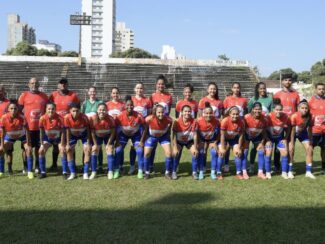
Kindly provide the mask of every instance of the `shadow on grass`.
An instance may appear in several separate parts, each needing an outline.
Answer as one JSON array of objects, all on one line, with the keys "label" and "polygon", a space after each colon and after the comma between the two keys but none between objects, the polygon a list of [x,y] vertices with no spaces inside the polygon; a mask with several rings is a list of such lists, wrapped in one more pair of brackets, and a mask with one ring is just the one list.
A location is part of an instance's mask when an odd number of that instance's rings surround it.
[{"label": "shadow on grass", "polygon": [[99,210],[93,209],[34,211],[25,210],[13,211],[0,211],[0,234],[2,243],[13,242],[33,242],[42,243],[46,242],[67,243],[75,242],[82,243],[87,242],[98,243],[169,243],[254,243],[323,243],[325,223],[325,208],[272,208],[268,207],[251,209],[245,208],[228,209],[214,208],[207,208],[206,203],[219,200],[209,193],[173,193],[139,207],[131,209],[115,209]]}]

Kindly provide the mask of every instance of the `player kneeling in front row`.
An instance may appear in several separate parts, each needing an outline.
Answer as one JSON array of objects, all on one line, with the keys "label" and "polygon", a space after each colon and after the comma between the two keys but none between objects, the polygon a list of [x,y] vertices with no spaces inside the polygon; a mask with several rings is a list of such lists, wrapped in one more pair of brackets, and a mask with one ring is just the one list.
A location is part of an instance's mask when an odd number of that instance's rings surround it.
[{"label": "player kneeling in front row", "polygon": [[306,100],[302,100],[298,106],[298,112],[294,113],[291,117],[291,124],[292,128],[291,132],[289,148],[290,158],[292,162],[294,162],[295,142],[297,138],[303,145],[305,150],[306,156],[306,172],[305,176],[312,179],[315,179],[315,177],[312,173],[313,148],[312,145],[312,123],[313,125],[311,114],[310,116],[309,108],[308,104]]},{"label": "player kneeling in front row", "polygon": [[[113,151],[113,147],[115,136],[115,123],[113,117],[107,114],[107,107],[105,103],[99,103],[97,109],[97,113],[89,119],[93,144],[91,152],[91,164],[92,172],[89,179],[94,179],[96,175],[97,169],[97,162],[100,149],[103,143],[104,143],[106,149],[108,168],[108,178],[111,179],[113,178],[114,158]],[[88,172],[83,172],[86,173]]]},{"label": "player kneeling in front row", "polygon": [[267,120],[267,129],[268,141],[266,142],[265,149],[266,150],[265,161],[266,174],[269,179],[271,172],[271,157],[273,150],[273,146],[277,148],[280,151],[281,159],[282,177],[285,179],[289,179],[293,178],[293,173],[287,174],[288,168],[288,140],[290,132],[290,121],[288,117],[283,111],[283,107],[279,99],[274,99],[273,104],[274,102],[274,108],[272,112],[268,115]]},{"label": "player kneeling in front row", "polygon": [[175,180],[177,179],[177,170],[181,156],[182,152],[184,146],[191,151],[192,159],[192,170],[193,174],[196,174],[197,168],[198,147],[197,128],[197,124],[196,120],[192,116],[192,108],[188,105],[184,105],[181,109],[181,115],[178,119],[174,121],[173,128],[173,156],[172,175],[172,179]]},{"label": "player kneeling in front row", "polygon": [[34,176],[32,171],[33,165],[33,160],[31,152],[32,148],[31,149],[31,144],[29,132],[28,128],[27,123],[23,115],[19,113],[17,103],[11,100],[8,106],[8,112],[1,117],[0,122],[0,137],[1,135],[0,142],[0,176],[3,176],[4,172],[4,166],[5,162],[4,157],[5,152],[12,151],[14,144],[18,139],[23,145],[26,153],[27,159],[27,164],[28,178],[33,180]]},{"label": "player kneeling in front row", "polygon": [[65,140],[64,127],[64,123],[60,116],[56,112],[56,106],[52,103],[48,103],[46,106],[46,113],[40,118],[39,123],[40,131],[41,145],[39,151],[39,161],[41,174],[40,175],[41,179],[46,177],[46,153],[51,146],[58,145],[62,159],[62,169],[64,178],[67,174],[67,157],[65,151]]},{"label": "player kneeling in front row", "polygon": [[124,165],[120,163],[123,159],[124,149],[128,141],[131,140],[136,152],[138,160],[138,178],[143,180],[143,154],[144,154],[143,150],[144,142],[143,133],[145,121],[142,115],[134,110],[134,104],[132,100],[131,96],[126,96],[125,103],[125,110],[123,111],[117,116],[116,121],[118,134],[116,140],[116,155],[117,161],[115,164],[114,178],[119,178],[119,165]]},{"label": "player kneeling in front row", "polygon": [[72,103],[70,106],[70,113],[65,116],[64,120],[66,131],[66,147],[68,162],[68,166],[70,170],[70,177],[66,180],[73,180],[76,176],[75,161],[74,157],[75,147],[79,139],[83,143],[84,161],[84,168],[83,179],[89,179],[88,175],[90,155],[90,135],[89,122],[87,116],[81,113],[79,104]]}]

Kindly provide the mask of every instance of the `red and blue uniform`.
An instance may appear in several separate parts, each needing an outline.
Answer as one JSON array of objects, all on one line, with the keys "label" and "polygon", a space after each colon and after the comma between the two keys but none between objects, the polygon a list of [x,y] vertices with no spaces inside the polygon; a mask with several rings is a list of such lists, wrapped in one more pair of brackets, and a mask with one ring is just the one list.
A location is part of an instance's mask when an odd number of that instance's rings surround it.
[{"label": "red and blue uniform", "polygon": [[56,106],[56,112],[63,118],[69,113],[70,107],[72,103],[79,104],[80,104],[80,100],[76,93],[71,91],[70,90],[67,94],[63,94],[58,91],[54,91],[50,96],[49,100],[55,104]]},{"label": "red and blue uniform", "polygon": [[286,114],[290,117],[293,113],[297,111],[297,107],[300,101],[300,98],[298,92],[294,91],[285,91],[281,90],[283,91],[278,91],[273,97],[273,99],[280,99],[281,103],[283,107],[283,112]]},{"label": "red and blue uniform", "polygon": [[283,144],[283,140],[285,137],[285,131],[290,125],[290,121],[287,115],[284,113],[281,114],[280,118],[277,118],[274,112],[272,112],[266,117],[267,119],[267,132],[268,136],[272,143],[275,143],[278,148],[285,148],[285,145]]},{"label": "red and blue uniform", "polygon": [[98,145],[102,145],[103,143],[106,145],[111,135],[111,130],[115,128],[116,125],[114,120],[110,115],[106,114],[105,113],[105,117],[103,119],[99,119],[98,115],[96,114],[89,118],[89,121],[90,129],[94,131],[96,137],[96,141]]},{"label": "red and blue uniform", "polygon": [[166,92],[162,93],[158,92],[156,92],[152,94],[150,98],[153,105],[158,104],[159,104],[164,107],[164,113],[165,115],[169,115],[170,114],[170,110],[172,106],[173,101],[172,98],[171,94],[170,94]]},{"label": "red and blue uniform", "polygon": [[200,111],[203,111],[205,107],[206,102],[209,102],[210,105],[216,118],[219,119],[221,118],[223,112],[224,106],[222,101],[220,100],[214,99],[210,99],[210,98],[206,96],[207,97],[203,97],[199,102],[199,103],[198,107]]},{"label": "red and blue uniform", "polygon": [[6,113],[1,117],[0,122],[0,126],[4,131],[4,141],[6,142],[10,142],[14,143],[17,140],[24,142],[26,141],[26,132],[27,122],[25,118],[22,114],[19,113],[16,117],[12,118],[10,113]]},{"label": "red and blue uniform", "polygon": [[244,116],[245,128],[245,138],[247,141],[251,141],[255,144],[256,143],[260,143],[263,139],[263,131],[266,127],[267,126],[267,122],[264,116],[262,114],[261,117],[257,119],[251,114],[247,114]]},{"label": "red and blue uniform", "polygon": [[315,95],[310,99],[309,104],[310,112],[313,118],[312,135],[313,133],[313,144],[314,148],[316,146],[325,147],[325,98]]},{"label": "red and blue uniform", "polygon": [[64,123],[62,118],[56,113],[55,113],[51,119],[48,114],[42,115],[39,121],[39,128],[45,131],[42,139],[44,143],[48,143],[53,145],[55,144],[59,144],[61,140],[62,129],[64,128]]},{"label": "red and blue uniform", "polygon": [[307,142],[309,141],[308,130],[307,130],[310,125],[312,128],[313,122],[312,124],[312,119],[306,121],[302,116],[300,112],[298,111],[299,112],[295,112],[290,118],[291,126],[295,127],[295,137],[297,140],[298,138],[300,142]]},{"label": "red and blue uniform", "polygon": [[198,128],[198,125],[195,119],[192,118],[185,124],[182,117],[176,119],[173,125],[173,132],[176,136],[177,143],[181,146],[185,146],[188,148],[189,148],[193,145],[194,141],[194,137],[197,132]]},{"label": "red and blue uniform", "polygon": [[152,104],[150,99],[146,97],[142,97],[139,99],[134,96],[132,96],[132,100],[134,105],[134,111],[135,111],[141,114],[144,118],[148,116],[150,111],[152,108]]},{"label": "red and blue uniform", "polygon": [[214,117],[212,117],[211,121],[207,122],[204,118],[205,117],[201,117],[197,119],[198,129],[198,134],[201,140],[205,142],[213,142],[217,140],[220,132],[220,123],[218,119]]},{"label": "red and blue uniform", "polygon": [[88,137],[87,130],[89,127],[89,122],[87,117],[85,114],[79,113],[76,119],[73,118],[71,114],[67,114],[64,118],[64,124],[66,129],[70,130],[70,138],[69,142],[70,146],[75,146],[78,140],[81,140],[83,145],[87,143]]},{"label": "red and blue uniform", "polygon": [[238,119],[236,122],[232,121],[230,117],[228,116],[221,121],[220,129],[224,131],[225,139],[225,141],[229,143],[230,146],[233,146],[239,143],[239,139],[241,134],[244,132],[245,128],[245,127],[244,123],[242,119]]},{"label": "red and blue uniform", "polygon": [[223,103],[223,105],[226,111],[227,112],[230,107],[236,106],[239,110],[239,114],[242,118],[244,116],[245,112],[247,109],[247,104],[248,106],[247,100],[246,98],[240,97],[229,96],[227,97],[226,97]]},{"label": "red and blue uniform", "polygon": [[172,124],[172,119],[168,116],[164,116],[162,120],[160,121],[156,116],[152,115],[149,115],[145,120],[147,125],[149,129],[149,135],[145,142],[145,147],[155,147],[159,141],[160,145],[166,144],[170,144],[170,136],[169,129],[171,128]]},{"label": "red and blue uniform", "polygon": [[198,110],[198,103],[194,100],[188,100],[182,99],[184,100],[179,100],[176,104],[175,110],[176,112],[176,116],[177,118],[181,116],[182,114],[181,115],[182,108],[186,105],[190,107],[192,112],[191,111],[192,118],[196,118]]},{"label": "red and blue uniform", "polygon": [[114,118],[115,119],[125,108],[125,103],[121,101],[108,101],[106,104],[108,112],[108,114]]}]

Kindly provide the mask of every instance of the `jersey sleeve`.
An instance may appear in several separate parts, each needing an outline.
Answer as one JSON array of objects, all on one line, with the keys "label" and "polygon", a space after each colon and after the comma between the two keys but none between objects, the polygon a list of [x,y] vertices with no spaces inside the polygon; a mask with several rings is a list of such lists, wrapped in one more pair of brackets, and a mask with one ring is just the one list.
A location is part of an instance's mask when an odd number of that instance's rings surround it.
[{"label": "jersey sleeve", "polygon": [[24,106],[24,102],[26,93],[24,91],[20,96],[18,100],[18,104],[21,106]]},{"label": "jersey sleeve", "polygon": [[227,121],[228,123],[227,117],[221,121],[220,129],[222,130],[226,130],[227,128]]},{"label": "jersey sleeve", "polygon": [[204,108],[205,103],[204,105],[204,99],[203,98],[199,101],[198,108],[198,109],[203,110]]},{"label": "jersey sleeve", "polygon": [[176,104],[175,111],[179,113],[181,112],[181,105],[179,100]]},{"label": "jersey sleeve", "polygon": [[39,120],[39,127],[40,129],[44,129],[44,116],[41,116]]}]

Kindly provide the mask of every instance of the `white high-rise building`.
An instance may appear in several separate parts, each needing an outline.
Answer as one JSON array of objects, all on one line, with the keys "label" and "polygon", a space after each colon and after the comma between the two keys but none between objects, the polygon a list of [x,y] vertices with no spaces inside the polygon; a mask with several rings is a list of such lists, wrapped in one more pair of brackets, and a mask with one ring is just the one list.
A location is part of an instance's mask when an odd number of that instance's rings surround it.
[{"label": "white high-rise building", "polygon": [[8,30],[7,45],[7,49],[9,50],[16,47],[16,45],[20,42],[25,41],[29,43],[30,44],[35,44],[36,40],[36,36],[35,31],[33,28],[28,26],[28,24],[20,22],[20,16],[16,14],[9,14],[8,17]]},{"label": "white high-rise building", "polygon": [[134,47],[134,33],[131,29],[127,28],[124,22],[117,22],[116,28],[115,39],[115,51],[118,52],[123,52],[129,49]]},{"label": "white high-rise building", "polygon": [[92,21],[91,25],[86,25],[82,26],[81,35],[81,57],[87,57],[108,58],[114,51],[115,43],[114,45],[115,36],[116,14],[116,0],[82,0],[82,13],[92,16]]}]

